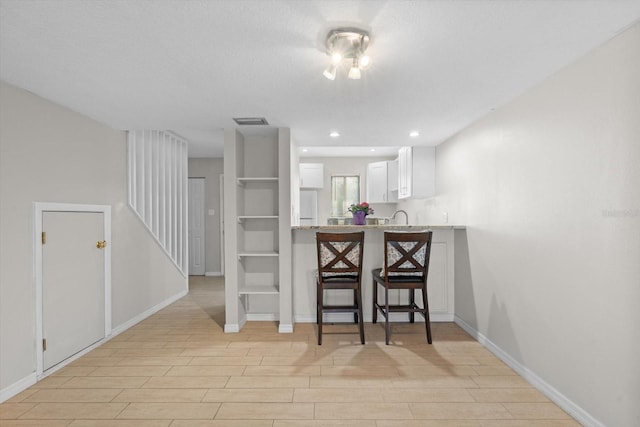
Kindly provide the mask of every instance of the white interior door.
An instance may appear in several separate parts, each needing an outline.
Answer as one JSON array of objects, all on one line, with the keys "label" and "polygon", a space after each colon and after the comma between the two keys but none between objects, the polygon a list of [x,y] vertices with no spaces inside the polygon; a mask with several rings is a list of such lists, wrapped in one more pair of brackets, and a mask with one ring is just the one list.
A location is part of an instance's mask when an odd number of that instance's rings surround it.
[{"label": "white interior door", "polygon": [[43,367],[45,371],[93,344],[105,337],[105,257],[103,249],[96,244],[104,241],[104,214],[99,212],[55,212],[45,211],[42,216],[42,229],[46,236],[46,240],[42,246],[42,329],[45,346],[43,350]]},{"label": "white interior door", "polygon": [[189,251],[189,275],[205,275],[205,227],[204,223],[205,205],[205,188],[205,178],[189,178],[188,201],[189,216],[188,221]]}]

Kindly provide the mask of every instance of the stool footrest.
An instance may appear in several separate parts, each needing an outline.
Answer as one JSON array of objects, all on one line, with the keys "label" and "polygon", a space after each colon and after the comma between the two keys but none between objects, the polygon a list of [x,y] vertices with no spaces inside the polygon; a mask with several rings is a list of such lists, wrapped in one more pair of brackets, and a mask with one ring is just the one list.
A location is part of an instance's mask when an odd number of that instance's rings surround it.
[{"label": "stool footrest", "polygon": [[325,312],[356,312],[359,310],[358,307],[352,306],[322,306],[322,310]]}]

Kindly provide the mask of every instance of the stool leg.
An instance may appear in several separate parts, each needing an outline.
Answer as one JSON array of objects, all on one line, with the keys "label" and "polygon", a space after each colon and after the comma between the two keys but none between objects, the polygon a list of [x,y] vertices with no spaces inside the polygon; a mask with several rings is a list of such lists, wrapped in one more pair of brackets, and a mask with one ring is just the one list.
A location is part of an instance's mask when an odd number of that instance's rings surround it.
[{"label": "stool leg", "polygon": [[365,344],[364,330],[364,326],[362,310],[362,300],[361,289],[360,287],[354,292],[356,292],[359,320],[359,330],[360,334],[361,344]]},{"label": "stool leg", "polygon": [[422,287],[423,308],[424,312],[423,313],[425,320],[427,338],[427,342],[432,345],[432,338],[430,320],[428,301],[426,284]]},{"label": "stool leg", "polygon": [[323,301],[323,293],[322,286],[319,282],[317,285],[317,317],[318,339],[318,345],[322,345],[322,335],[323,313],[322,309]]},{"label": "stool leg", "polygon": [[377,323],[377,294],[377,290],[378,284],[376,280],[373,280],[373,296],[372,317],[372,323],[375,324]]},{"label": "stool leg", "polygon": [[[412,309],[415,305],[415,290],[413,289],[409,289],[409,304]],[[414,323],[415,319],[415,314],[413,311],[409,311],[409,321],[410,323]]]},{"label": "stool leg", "polygon": [[[359,306],[358,294],[358,290],[354,288],[353,303],[354,306],[357,310]],[[354,323],[357,324],[358,322],[358,311],[355,311],[354,314]]]},{"label": "stool leg", "polygon": [[387,346],[389,344],[390,336],[390,326],[389,322],[390,312],[389,299],[388,288],[386,285],[384,294],[385,298],[385,313],[383,313],[385,316],[385,342]]}]

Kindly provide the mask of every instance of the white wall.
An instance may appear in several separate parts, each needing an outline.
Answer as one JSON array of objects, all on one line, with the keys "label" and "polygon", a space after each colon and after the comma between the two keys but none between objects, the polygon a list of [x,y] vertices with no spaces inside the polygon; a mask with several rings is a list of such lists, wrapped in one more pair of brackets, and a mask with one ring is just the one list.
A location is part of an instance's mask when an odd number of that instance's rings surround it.
[{"label": "white wall", "polygon": [[468,260],[456,270],[456,315],[573,404],[585,424],[616,426],[640,425],[640,233],[640,24],[564,69],[505,106],[488,115],[437,148],[436,173],[437,198],[415,203],[431,223],[442,223],[442,212],[449,212],[449,222],[468,226],[467,232],[456,240],[456,246],[464,245],[465,253],[455,261]]},{"label": "white wall", "polygon": [[[221,272],[221,242],[220,217],[221,213],[220,204],[220,175],[223,174],[223,158],[190,158],[188,162],[188,177],[194,177],[205,178],[205,270],[207,274]],[[213,210],[213,215],[208,214],[210,210]]]},{"label": "white wall", "polygon": [[[369,157],[305,157],[300,159],[301,163],[324,163],[324,189],[318,189],[318,220],[320,225],[326,225],[328,217],[331,217],[331,176],[340,175],[360,175],[360,201],[366,201],[366,176],[367,164],[385,160],[393,160],[393,158]],[[396,209],[396,203],[380,203],[370,205],[374,208],[376,217],[390,217]],[[343,216],[350,216],[348,212]]]},{"label": "white wall", "polygon": [[187,290],[187,281],[174,266],[127,205],[126,182],[126,141],[125,134],[10,85],[0,82],[0,371],[0,391],[34,374],[36,368],[35,341],[35,288],[33,276],[33,201],[112,205],[112,321],[114,329],[168,299]]}]

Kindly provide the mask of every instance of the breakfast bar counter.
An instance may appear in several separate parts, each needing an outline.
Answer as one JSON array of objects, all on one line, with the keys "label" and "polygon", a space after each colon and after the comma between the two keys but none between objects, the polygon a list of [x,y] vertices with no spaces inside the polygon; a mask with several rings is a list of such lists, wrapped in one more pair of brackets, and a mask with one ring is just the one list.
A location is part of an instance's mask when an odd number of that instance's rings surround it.
[{"label": "breakfast bar counter", "polygon": [[[316,322],[316,293],[315,272],[317,268],[317,261],[315,236],[317,232],[346,232],[365,231],[363,270],[363,308],[365,321],[370,323],[372,316],[372,279],[371,270],[382,266],[383,259],[384,231],[414,231],[429,230],[433,232],[433,236],[428,277],[428,296],[432,321],[454,321],[454,230],[465,228],[454,226],[404,225],[388,224],[384,225],[344,225],[292,226],[292,264],[293,308],[294,322]],[[327,296],[327,304],[347,304],[352,297],[351,293],[336,291]],[[353,316],[349,314],[331,313],[325,319],[330,322],[348,321]],[[400,298],[407,299],[406,292],[401,295],[396,291],[390,291],[390,303],[395,304],[400,302]],[[401,313],[393,313],[391,320],[406,321],[408,315]],[[415,321],[423,321],[422,316],[417,316]]]}]

